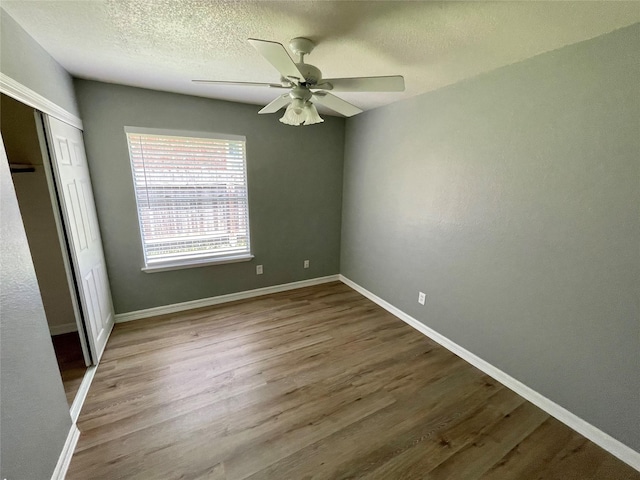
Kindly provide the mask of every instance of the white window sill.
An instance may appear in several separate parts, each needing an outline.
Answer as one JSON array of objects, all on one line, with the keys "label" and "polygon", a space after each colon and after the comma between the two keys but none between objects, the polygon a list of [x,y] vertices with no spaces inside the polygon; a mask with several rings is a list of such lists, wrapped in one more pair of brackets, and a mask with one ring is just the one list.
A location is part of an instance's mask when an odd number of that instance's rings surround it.
[{"label": "white window sill", "polygon": [[225,257],[211,258],[194,261],[187,261],[176,263],[167,263],[144,267],[141,270],[146,273],[153,273],[167,271],[202,267],[207,266],[232,263],[244,262],[252,260],[255,257],[251,254],[244,254],[240,255],[230,256]]}]

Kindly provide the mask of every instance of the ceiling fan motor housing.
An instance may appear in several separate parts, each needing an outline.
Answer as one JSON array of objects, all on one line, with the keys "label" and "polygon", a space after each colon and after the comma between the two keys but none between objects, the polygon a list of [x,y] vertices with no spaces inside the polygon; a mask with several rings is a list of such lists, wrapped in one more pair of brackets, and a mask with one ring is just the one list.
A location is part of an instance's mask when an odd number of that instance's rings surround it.
[{"label": "ceiling fan motor housing", "polygon": [[303,86],[294,86],[289,93],[289,96],[294,100],[298,99],[304,102],[308,101],[312,95],[308,88],[306,88]]},{"label": "ceiling fan motor housing", "polygon": [[320,82],[322,77],[321,72],[318,68],[310,64],[302,63],[295,63],[299,71],[304,75],[305,81],[304,83],[308,85],[315,85]]}]

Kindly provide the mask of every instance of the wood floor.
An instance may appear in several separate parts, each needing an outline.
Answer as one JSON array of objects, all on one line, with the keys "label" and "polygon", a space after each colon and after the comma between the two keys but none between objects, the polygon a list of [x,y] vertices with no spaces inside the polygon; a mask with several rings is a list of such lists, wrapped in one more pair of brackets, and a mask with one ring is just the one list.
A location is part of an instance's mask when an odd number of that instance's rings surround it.
[{"label": "wood floor", "polygon": [[116,325],[79,418],[81,435],[67,479],[419,479],[640,479],[639,473],[344,285],[337,282],[179,314]]},{"label": "wood floor", "polygon": [[67,334],[56,335],[52,337],[53,344],[62,378],[65,392],[69,406],[73,403],[81,383],[87,370],[84,360],[83,354],[78,332],[65,333]]}]

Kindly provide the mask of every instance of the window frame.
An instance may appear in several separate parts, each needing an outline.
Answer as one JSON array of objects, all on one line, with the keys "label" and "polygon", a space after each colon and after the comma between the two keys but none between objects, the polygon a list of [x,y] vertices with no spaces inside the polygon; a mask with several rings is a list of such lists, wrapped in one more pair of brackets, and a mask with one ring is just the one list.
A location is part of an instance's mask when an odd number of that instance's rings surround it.
[{"label": "window frame", "polygon": [[[131,173],[132,186],[136,204],[136,213],[144,266],[140,269],[146,273],[151,273],[182,269],[195,268],[214,265],[251,261],[254,257],[252,253],[249,190],[249,182],[247,168],[247,145],[245,136],[224,133],[152,128],[129,126],[125,126],[124,130]],[[149,265],[142,227],[142,222],[136,187],[136,178],[129,134],[151,135],[222,140],[240,141],[244,142],[244,149],[243,170],[246,187],[247,242],[247,252],[238,253],[213,255],[196,258],[158,262]]]}]

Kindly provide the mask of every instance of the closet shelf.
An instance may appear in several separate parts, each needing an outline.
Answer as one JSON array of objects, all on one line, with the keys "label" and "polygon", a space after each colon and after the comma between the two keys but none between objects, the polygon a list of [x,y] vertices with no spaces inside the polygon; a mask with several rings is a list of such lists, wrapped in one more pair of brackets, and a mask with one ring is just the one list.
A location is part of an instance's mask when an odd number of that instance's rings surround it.
[{"label": "closet shelf", "polygon": [[28,164],[10,163],[10,169],[11,173],[26,173],[35,172],[35,166],[33,165]]}]

